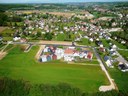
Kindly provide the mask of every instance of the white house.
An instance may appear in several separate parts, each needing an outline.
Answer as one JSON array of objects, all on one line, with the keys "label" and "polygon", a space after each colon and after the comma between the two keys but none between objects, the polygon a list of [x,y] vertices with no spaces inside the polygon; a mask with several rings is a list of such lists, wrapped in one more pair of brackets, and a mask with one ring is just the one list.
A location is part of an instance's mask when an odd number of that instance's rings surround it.
[{"label": "white house", "polygon": [[20,37],[14,37],[13,40],[16,41],[20,40],[22,38]]},{"label": "white house", "polygon": [[43,51],[44,52],[48,52],[48,47],[45,47]]},{"label": "white house", "polygon": [[115,67],[113,66],[112,65],[112,64],[110,60],[108,60],[104,63],[106,63],[108,67],[113,68]]},{"label": "white house", "polygon": [[100,44],[100,47],[103,48],[103,44]]},{"label": "white house", "polygon": [[93,38],[88,39],[92,42],[94,41]]},{"label": "white house", "polygon": [[70,61],[74,60],[74,55],[73,57],[74,51],[74,49],[71,49],[67,48],[64,52],[64,61]]},{"label": "white house", "polygon": [[114,49],[118,48],[117,47],[115,44],[111,47]]},{"label": "white house", "polygon": [[41,57],[41,61],[44,62],[48,61],[47,60],[46,55],[42,55]]},{"label": "white house", "polygon": [[80,56],[79,53],[80,52],[76,52],[72,55],[75,56],[73,57]]},{"label": "white house", "polygon": [[127,42],[125,41],[121,41],[121,44],[125,44]]},{"label": "white house", "polygon": [[57,59],[61,59],[64,55],[64,50],[60,48],[57,48],[55,51],[56,56],[57,54]]}]

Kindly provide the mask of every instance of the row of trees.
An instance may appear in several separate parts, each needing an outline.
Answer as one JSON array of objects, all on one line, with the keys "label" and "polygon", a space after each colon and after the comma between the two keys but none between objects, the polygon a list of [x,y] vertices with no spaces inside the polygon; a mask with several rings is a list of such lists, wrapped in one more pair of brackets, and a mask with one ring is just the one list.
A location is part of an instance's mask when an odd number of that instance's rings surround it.
[{"label": "row of trees", "polygon": [[12,24],[10,23],[15,22],[15,27],[17,27],[16,21],[17,22],[22,22],[24,20],[19,16],[8,17],[6,13],[5,12],[1,12],[0,10],[0,26],[10,26],[11,28]]},{"label": "row of trees", "polygon": [[8,16],[6,14],[2,12],[0,12],[0,26],[3,26],[7,25]]},{"label": "row of trees", "polygon": [[86,93],[85,93],[78,88],[73,87],[68,84],[64,83],[61,83],[57,85],[43,84],[32,85],[28,82],[26,82],[22,80],[14,80],[7,78],[1,78],[0,81],[0,96],[128,96],[128,92],[126,91],[120,91],[118,92],[114,90],[106,92]]}]

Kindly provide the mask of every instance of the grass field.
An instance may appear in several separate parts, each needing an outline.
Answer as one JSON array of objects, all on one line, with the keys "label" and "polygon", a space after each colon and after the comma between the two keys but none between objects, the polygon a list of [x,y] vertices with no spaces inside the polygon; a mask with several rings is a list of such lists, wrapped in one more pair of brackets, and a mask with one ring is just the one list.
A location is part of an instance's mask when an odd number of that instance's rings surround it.
[{"label": "grass field", "polygon": [[94,42],[90,42],[88,39],[84,38],[80,41],[82,42],[78,42],[79,45],[83,45],[90,46],[95,46],[95,43]]},{"label": "grass field", "polygon": [[128,61],[128,51],[120,50],[117,51]]},{"label": "grass field", "polygon": [[75,87],[77,87],[84,91],[89,92],[96,92],[101,85],[105,85],[109,84],[108,80],[104,73],[101,69],[100,66],[93,66],[85,65],[87,66],[82,65],[66,64],[68,63],[56,61],[52,62],[44,63],[40,63],[38,62],[34,59],[37,51],[38,51],[39,47],[36,46],[32,47],[32,48],[29,53],[25,53],[22,51],[21,50],[19,46],[17,46],[10,51],[9,51],[8,55],[0,61],[0,77],[9,77],[15,79],[25,79],[23,80],[29,81],[33,84],[47,83],[52,84],[57,84],[61,82],[70,84]]},{"label": "grass field", "polygon": [[108,42],[106,41],[108,40],[102,39],[102,42],[104,46],[105,47],[109,48],[110,46]]},{"label": "grass field", "polygon": [[12,40],[13,39],[12,35],[15,31],[14,30],[10,28],[7,28],[1,32],[2,37],[3,35],[3,40],[6,41]]},{"label": "grass field", "polygon": [[128,83],[128,72],[125,73],[120,71],[116,66],[114,69],[109,69],[109,74],[110,72],[111,76],[114,80],[117,85],[119,90],[126,90],[127,92],[128,88],[128,85],[127,87]]}]

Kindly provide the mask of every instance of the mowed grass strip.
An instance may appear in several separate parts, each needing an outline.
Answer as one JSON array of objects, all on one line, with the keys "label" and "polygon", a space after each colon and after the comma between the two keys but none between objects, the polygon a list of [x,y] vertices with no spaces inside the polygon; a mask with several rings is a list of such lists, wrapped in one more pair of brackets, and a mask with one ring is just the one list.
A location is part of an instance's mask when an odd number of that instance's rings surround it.
[{"label": "mowed grass strip", "polygon": [[109,83],[104,73],[99,66],[79,65],[72,64],[68,64],[64,62],[57,61],[46,63],[40,63],[34,59],[37,51],[38,51],[39,47],[35,46],[27,53],[22,52],[20,46],[17,47],[16,47],[9,52],[7,56],[0,61],[0,76],[3,77],[5,76],[8,77],[15,79],[23,79],[27,81],[30,81],[30,83],[35,84],[46,83],[55,85],[62,82],[62,83],[66,83],[70,84],[75,87],[77,87],[84,91],[89,92],[94,92],[98,91],[98,90],[101,85],[105,85],[109,84]]},{"label": "mowed grass strip", "polygon": [[126,90],[127,92],[128,88],[128,85],[127,87],[128,83],[128,72],[125,72],[125,73],[121,71],[117,68],[113,68],[115,69],[109,69],[109,74],[110,72],[111,76],[114,80],[117,85],[119,90]]}]

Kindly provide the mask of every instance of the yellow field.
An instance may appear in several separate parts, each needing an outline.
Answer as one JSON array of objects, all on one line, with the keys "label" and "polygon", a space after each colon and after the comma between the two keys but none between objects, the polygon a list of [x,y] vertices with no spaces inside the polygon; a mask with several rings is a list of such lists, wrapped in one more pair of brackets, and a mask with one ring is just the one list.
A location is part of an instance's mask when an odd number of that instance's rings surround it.
[{"label": "yellow field", "polygon": [[70,17],[74,15],[76,13],[64,12],[45,12],[43,13],[47,13],[59,16]]}]

